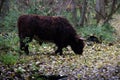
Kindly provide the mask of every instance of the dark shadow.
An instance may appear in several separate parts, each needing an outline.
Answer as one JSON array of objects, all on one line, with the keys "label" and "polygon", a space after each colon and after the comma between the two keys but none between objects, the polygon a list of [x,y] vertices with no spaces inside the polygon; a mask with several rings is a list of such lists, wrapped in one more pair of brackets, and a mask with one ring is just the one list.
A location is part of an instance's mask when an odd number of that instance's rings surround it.
[{"label": "dark shadow", "polygon": [[41,80],[57,80],[68,77],[66,76],[54,75],[38,75],[40,76],[36,77],[36,80],[40,79]]}]

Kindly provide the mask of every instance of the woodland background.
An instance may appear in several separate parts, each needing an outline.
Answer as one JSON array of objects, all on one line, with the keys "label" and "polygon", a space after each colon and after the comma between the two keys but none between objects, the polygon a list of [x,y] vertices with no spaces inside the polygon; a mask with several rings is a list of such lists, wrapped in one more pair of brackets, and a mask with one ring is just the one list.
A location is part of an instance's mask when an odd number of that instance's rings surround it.
[{"label": "woodland background", "polygon": [[[59,78],[62,76],[64,80],[73,80],[78,79],[76,80],[82,79],[86,80],[87,79],[96,79],[100,80],[102,79],[107,80],[105,79],[114,80],[119,80],[120,78],[120,40],[119,42],[120,36],[120,0],[0,0],[0,78],[1,80],[6,79],[12,79],[17,80],[21,79],[26,80],[50,80],[51,76],[53,80],[58,80],[54,78]],[[79,34],[86,39],[85,44],[86,42],[86,46],[85,46],[83,55],[76,55],[72,52],[70,48],[68,46],[68,49],[64,49],[64,54],[63,56],[57,55],[53,55],[55,45],[51,43],[43,43],[42,46],[37,45],[39,44],[34,40],[30,45],[30,49],[31,55],[28,56],[26,55],[19,56],[19,41],[17,27],[17,20],[19,16],[24,14],[35,14],[49,16],[61,16],[67,18],[76,30],[78,34]],[[91,36],[95,38],[91,38],[91,37]]]}]

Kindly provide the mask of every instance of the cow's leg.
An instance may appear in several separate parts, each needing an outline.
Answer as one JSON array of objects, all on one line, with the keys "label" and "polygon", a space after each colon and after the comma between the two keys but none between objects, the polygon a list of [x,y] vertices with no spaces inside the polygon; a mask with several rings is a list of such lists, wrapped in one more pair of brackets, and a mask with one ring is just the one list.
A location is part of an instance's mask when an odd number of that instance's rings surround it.
[{"label": "cow's leg", "polygon": [[39,41],[39,45],[42,45],[43,42]]},{"label": "cow's leg", "polygon": [[55,52],[57,54],[58,52],[61,56],[63,54],[62,50],[63,46],[61,45],[57,45],[58,48],[57,49]]},{"label": "cow's leg", "polygon": [[55,52],[57,54],[58,52],[61,56],[62,54],[62,49],[63,48],[59,47],[58,48]]},{"label": "cow's leg", "polygon": [[26,53],[28,56],[29,53],[28,46],[27,42],[26,44],[23,40],[20,40],[20,49]]},{"label": "cow's leg", "polygon": [[26,45],[26,42],[25,44],[24,39],[20,39],[20,50],[23,51],[28,55],[29,54],[28,45]]},{"label": "cow's leg", "polygon": [[28,51],[29,44],[28,46],[29,42],[33,41],[32,40],[32,37],[20,37],[20,49],[26,53],[28,56],[29,54],[29,49]]}]

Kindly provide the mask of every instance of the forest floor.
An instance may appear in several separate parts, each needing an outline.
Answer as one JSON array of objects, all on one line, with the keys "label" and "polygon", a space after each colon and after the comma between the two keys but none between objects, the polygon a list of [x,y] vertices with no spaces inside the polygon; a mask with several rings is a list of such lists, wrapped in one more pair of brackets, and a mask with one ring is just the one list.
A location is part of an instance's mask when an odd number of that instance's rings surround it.
[{"label": "forest floor", "polygon": [[[31,52],[31,55],[27,56],[28,55],[21,55],[18,60],[16,64],[12,65],[4,65],[4,64],[0,62],[0,80],[120,80],[120,44],[107,45],[103,44],[91,44],[87,45],[86,43],[86,47],[84,49],[83,55],[77,55],[72,52],[70,48],[64,50],[64,54],[62,56],[53,54],[53,50],[47,45],[43,47],[42,46],[43,53],[35,53]],[[61,76],[61,79],[57,79],[60,78]]]}]

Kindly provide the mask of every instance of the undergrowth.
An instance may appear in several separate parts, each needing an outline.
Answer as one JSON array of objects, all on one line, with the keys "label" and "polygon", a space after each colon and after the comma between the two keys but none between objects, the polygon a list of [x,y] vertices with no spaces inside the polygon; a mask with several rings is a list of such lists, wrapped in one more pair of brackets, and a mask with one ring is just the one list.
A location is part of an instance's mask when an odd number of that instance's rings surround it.
[{"label": "undergrowth", "polygon": [[93,35],[98,37],[102,42],[108,43],[116,41],[115,29],[111,26],[107,24],[103,26],[95,26],[97,25],[90,26],[80,27],[82,28],[77,28],[78,33],[79,33],[84,37],[86,38]]},{"label": "undergrowth", "polygon": [[16,55],[11,54],[13,53],[7,53],[9,54],[4,54],[0,55],[0,61],[6,65],[13,65],[17,63],[19,57]]},{"label": "undergrowth", "polygon": [[13,32],[6,33],[8,32],[4,33],[4,32],[0,34],[0,53],[1,51],[0,56],[0,61],[5,64],[9,64],[7,65],[12,64],[16,64],[17,62],[18,56],[17,56],[19,49],[19,48],[18,44],[19,46],[18,42],[19,38],[18,40],[18,36],[14,30]]}]

